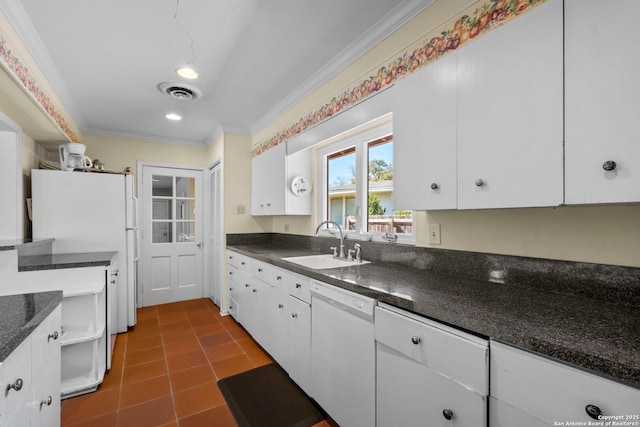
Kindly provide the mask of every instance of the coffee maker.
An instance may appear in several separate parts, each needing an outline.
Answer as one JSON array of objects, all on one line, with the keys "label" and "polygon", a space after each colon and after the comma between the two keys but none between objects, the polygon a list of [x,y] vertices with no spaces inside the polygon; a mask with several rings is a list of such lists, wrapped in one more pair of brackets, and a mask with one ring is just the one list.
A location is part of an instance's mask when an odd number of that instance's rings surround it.
[{"label": "coffee maker", "polygon": [[87,166],[84,153],[87,147],[83,144],[77,143],[67,143],[59,146],[60,162],[61,170],[71,171],[78,170],[85,170],[86,166]]}]

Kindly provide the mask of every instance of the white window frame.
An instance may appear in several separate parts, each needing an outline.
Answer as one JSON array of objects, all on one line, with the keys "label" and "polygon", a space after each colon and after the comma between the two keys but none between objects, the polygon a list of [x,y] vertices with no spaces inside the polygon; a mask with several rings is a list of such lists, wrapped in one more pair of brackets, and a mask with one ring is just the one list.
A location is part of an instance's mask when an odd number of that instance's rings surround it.
[{"label": "white window frame", "polygon": [[[355,202],[357,230],[344,230],[346,238],[357,240],[369,240],[381,242],[388,242],[384,237],[384,233],[367,232],[362,229],[363,224],[367,224],[368,184],[368,143],[384,137],[393,134],[392,122],[382,125],[318,148],[318,192],[317,214],[321,221],[326,221],[328,216],[327,161],[328,156],[339,151],[352,147],[356,147],[356,198]],[[415,218],[415,213],[413,213],[413,234],[396,234],[397,238],[396,243],[415,244],[416,235]],[[336,234],[335,228],[319,230],[323,234]]]}]

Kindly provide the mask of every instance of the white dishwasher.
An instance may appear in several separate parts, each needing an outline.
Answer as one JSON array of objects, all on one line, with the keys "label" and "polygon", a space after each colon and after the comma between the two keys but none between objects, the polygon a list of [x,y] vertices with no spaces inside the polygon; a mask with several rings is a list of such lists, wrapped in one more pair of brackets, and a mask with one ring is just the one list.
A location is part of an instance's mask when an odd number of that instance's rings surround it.
[{"label": "white dishwasher", "polygon": [[353,293],[328,284],[312,281],[312,327],[311,388],[313,397],[341,427],[375,427],[375,344],[373,316],[376,300]]}]

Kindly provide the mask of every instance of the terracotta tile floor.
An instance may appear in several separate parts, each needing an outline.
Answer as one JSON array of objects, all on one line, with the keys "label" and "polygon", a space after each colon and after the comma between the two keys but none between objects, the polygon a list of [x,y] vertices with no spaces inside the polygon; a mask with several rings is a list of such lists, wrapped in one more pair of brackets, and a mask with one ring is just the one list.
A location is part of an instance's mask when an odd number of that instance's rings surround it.
[{"label": "terracotta tile floor", "polygon": [[[208,299],[193,300],[138,309],[138,324],[128,333],[118,335],[111,369],[96,392],[62,401],[62,426],[89,426],[93,427],[112,426],[185,426],[237,426],[217,384],[216,380],[274,362],[230,316],[219,316],[219,308]],[[334,423],[327,419],[313,427],[335,427]]]}]

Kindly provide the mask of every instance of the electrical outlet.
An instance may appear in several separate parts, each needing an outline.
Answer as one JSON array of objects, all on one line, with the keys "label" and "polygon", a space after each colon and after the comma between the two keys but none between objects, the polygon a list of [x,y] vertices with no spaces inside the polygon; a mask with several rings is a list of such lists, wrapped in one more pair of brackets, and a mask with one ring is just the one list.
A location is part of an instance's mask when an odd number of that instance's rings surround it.
[{"label": "electrical outlet", "polygon": [[441,245],[440,224],[429,224],[428,229],[429,235],[428,240],[429,244],[436,245]]},{"label": "electrical outlet", "polygon": [[240,214],[244,214],[246,213],[246,209],[244,205],[237,205],[236,212],[236,213],[240,215]]},{"label": "electrical outlet", "polygon": [[284,224],[284,232],[289,232],[290,230],[290,224]]}]

